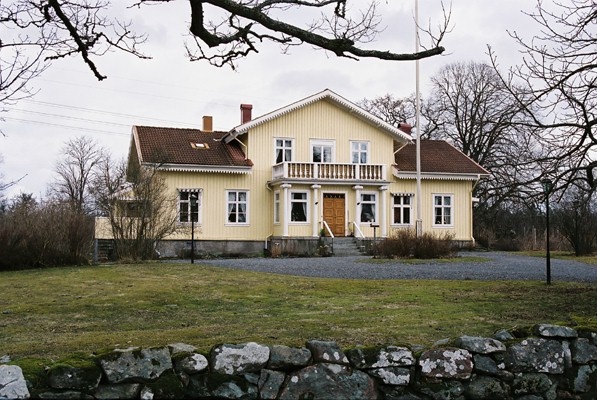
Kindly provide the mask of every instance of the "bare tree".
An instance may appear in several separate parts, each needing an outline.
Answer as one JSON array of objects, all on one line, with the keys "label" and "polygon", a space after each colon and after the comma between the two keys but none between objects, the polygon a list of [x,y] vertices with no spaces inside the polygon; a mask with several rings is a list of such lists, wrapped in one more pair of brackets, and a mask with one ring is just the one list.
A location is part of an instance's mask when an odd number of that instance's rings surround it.
[{"label": "bare tree", "polygon": [[88,261],[93,239],[94,223],[92,201],[90,194],[90,187],[92,178],[104,156],[104,151],[93,139],[86,137],[80,137],[67,141],[62,151],[63,156],[57,161],[55,169],[58,178],[50,185],[51,191],[55,197],[55,210],[62,209],[63,218],[60,222],[65,236],[64,241],[68,248],[71,259],[79,262]]},{"label": "bare tree", "polygon": [[356,103],[361,107],[379,118],[392,125],[398,127],[403,123],[407,123],[412,126],[415,124],[416,108],[414,95],[404,98],[396,98],[391,94],[388,93],[370,100],[366,98]]},{"label": "bare tree", "polygon": [[464,153],[481,165],[492,172],[492,176],[478,187],[478,195],[483,198],[483,203],[491,207],[500,205],[507,201],[519,201],[524,199],[528,193],[534,192],[534,188],[529,186],[534,182],[536,165],[534,161],[537,149],[536,144],[532,139],[531,128],[524,125],[526,116],[519,109],[516,97],[512,95],[491,66],[483,63],[461,62],[444,66],[432,79],[432,91],[425,107],[425,115],[427,122],[427,134],[432,137],[449,140]]},{"label": "bare tree", "polygon": [[[537,209],[535,196],[540,193],[536,188],[537,159],[540,148],[534,139],[532,127],[527,124],[528,117],[519,109],[518,98],[511,92],[517,88],[506,87],[492,66],[484,63],[460,62],[444,66],[432,79],[432,93],[426,104],[427,132],[429,136],[449,140],[464,153],[491,172],[490,176],[479,183],[474,190],[479,202],[474,209],[474,226],[476,237],[499,240],[507,246],[513,246],[533,226],[526,226],[520,216],[534,214]],[[523,220],[533,222],[534,218],[525,218]]]},{"label": "bare tree", "polygon": [[86,214],[90,213],[90,193],[89,193],[92,177],[100,163],[105,158],[105,151],[92,139],[88,137],[79,137],[70,140],[66,143],[62,151],[63,156],[58,161],[56,165],[57,180],[51,186],[52,192],[61,200],[65,201],[76,212],[82,214]]},{"label": "bare tree", "polygon": [[41,51],[42,45],[35,54],[28,55],[23,43],[18,43],[6,44],[0,39],[0,111],[6,111],[5,107],[15,103],[19,100],[32,96],[36,93],[29,86],[29,82],[34,78],[40,75],[47,66],[41,59]]},{"label": "bare tree", "polygon": [[586,187],[586,182],[579,181],[569,187],[560,200],[554,205],[553,216],[554,226],[569,244],[572,248],[576,256],[587,255],[592,255],[597,247],[597,199],[593,198],[592,193],[593,191]]},{"label": "bare tree", "polygon": [[[176,198],[167,194],[165,182],[158,172],[158,168],[141,167],[127,170],[124,162],[113,164],[109,158],[105,158],[101,166],[101,171],[94,182],[93,191],[98,207],[109,222],[118,258],[136,260],[152,258],[155,252],[155,247],[159,241],[177,230],[177,220],[175,210]],[[131,180],[127,183],[127,176]]]},{"label": "bare tree", "polygon": [[[540,29],[540,34],[528,39],[517,32],[510,33],[524,54],[524,64],[510,70],[507,76],[501,75],[503,81],[517,100],[528,117],[523,124],[535,128],[542,147],[542,155],[538,160],[541,165],[541,175],[550,176],[555,183],[555,190],[563,189],[582,178],[590,188],[596,188],[595,170],[597,163],[595,152],[597,145],[596,127],[597,123],[597,33],[596,29],[597,5],[594,1],[574,0],[565,3],[537,0],[534,10],[526,14]],[[497,57],[492,53],[492,60],[497,72]]]}]

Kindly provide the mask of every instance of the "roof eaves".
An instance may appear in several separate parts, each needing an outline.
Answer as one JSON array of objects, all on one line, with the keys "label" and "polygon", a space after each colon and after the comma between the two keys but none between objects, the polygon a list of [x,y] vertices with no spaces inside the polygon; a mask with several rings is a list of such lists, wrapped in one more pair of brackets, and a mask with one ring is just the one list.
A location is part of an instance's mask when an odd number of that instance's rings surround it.
[{"label": "roof eaves", "polygon": [[241,174],[247,174],[252,172],[252,166],[219,166],[207,165],[185,164],[176,164],[166,163],[158,165],[153,164],[149,163],[145,163],[144,165],[150,165],[158,168],[159,170],[177,172],[195,172],[218,173]]},{"label": "roof eaves", "polygon": [[[456,173],[434,172],[421,172],[421,179],[435,180],[478,180],[482,178],[486,177],[490,175],[490,173]],[[393,170],[393,174],[396,178],[405,179],[416,179],[417,175],[416,171],[404,171],[398,170],[394,165]]]},{"label": "roof eaves", "polygon": [[446,141],[446,143],[461,154],[465,157],[471,162],[475,164],[478,168],[484,171],[488,175],[490,175],[490,172],[479,164],[474,160],[459,149],[450,143],[451,142]]}]

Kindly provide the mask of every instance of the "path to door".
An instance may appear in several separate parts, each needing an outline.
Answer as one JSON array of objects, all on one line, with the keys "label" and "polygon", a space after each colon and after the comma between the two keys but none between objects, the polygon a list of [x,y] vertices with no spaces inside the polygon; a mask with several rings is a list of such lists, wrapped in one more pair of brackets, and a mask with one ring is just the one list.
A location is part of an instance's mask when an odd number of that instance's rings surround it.
[{"label": "path to door", "polygon": [[[545,259],[501,252],[465,252],[463,256],[483,257],[484,261],[478,262],[460,262],[450,263],[432,262],[420,264],[406,264],[389,260],[374,260],[367,256],[315,258],[260,258],[200,260],[198,263],[230,268],[291,275],[331,278],[366,279],[439,279],[468,280],[530,280],[545,281]],[[552,280],[554,284],[560,281],[597,282],[597,266],[572,261],[552,259]]]}]

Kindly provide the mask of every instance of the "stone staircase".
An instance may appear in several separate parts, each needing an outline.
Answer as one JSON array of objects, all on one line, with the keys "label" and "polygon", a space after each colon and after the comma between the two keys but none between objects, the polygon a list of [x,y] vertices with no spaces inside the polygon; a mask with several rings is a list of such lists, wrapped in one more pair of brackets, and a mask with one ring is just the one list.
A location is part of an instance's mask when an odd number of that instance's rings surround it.
[{"label": "stone staircase", "polygon": [[340,257],[347,256],[359,256],[364,254],[360,250],[357,241],[352,237],[335,237],[333,240],[333,248],[334,256]]}]

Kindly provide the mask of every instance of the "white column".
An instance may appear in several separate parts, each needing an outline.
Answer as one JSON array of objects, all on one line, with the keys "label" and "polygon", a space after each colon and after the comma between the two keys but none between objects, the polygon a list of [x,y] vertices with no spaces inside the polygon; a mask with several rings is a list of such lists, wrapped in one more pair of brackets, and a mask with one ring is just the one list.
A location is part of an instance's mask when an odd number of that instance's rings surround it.
[{"label": "white column", "polygon": [[288,228],[290,217],[290,209],[289,194],[288,196],[289,189],[293,186],[290,184],[283,184],[280,186],[283,190],[283,202],[284,206],[283,221],[283,236],[285,237],[289,236],[289,232]]},{"label": "white column", "polygon": [[360,185],[356,185],[352,187],[354,191],[355,189],[356,195],[356,203],[355,222],[356,224],[360,224],[361,220],[360,221],[361,211],[361,191],[364,187]]},{"label": "white column", "polygon": [[318,237],[319,235],[318,229],[319,215],[319,206],[318,208],[319,200],[319,190],[322,186],[316,184],[311,186],[313,190],[313,208],[312,212],[313,216],[312,217],[313,233],[313,237]]},{"label": "white column", "polygon": [[381,206],[380,204],[381,210],[380,217],[381,237],[388,237],[387,220],[387,194],[388,186],[381,186],[379,189],[379,195],[381,199]]}]

